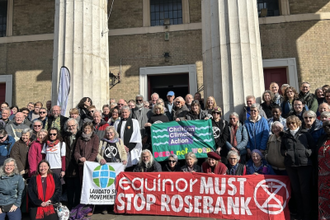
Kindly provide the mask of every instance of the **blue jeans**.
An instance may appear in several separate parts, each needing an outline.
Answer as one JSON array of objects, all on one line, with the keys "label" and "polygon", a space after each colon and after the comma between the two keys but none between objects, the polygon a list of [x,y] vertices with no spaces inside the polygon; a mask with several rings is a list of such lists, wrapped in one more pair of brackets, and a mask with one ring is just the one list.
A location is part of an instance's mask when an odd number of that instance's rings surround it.
[{"label": "blue jeans", "polygon": [[20,208],[17,208],[16,211],[12,212],[2,213],[0,215],[0,220],[5,220],[5,217],[8,216],[8,219],[11,220],[21,220],[22,218],[21,212]]}]

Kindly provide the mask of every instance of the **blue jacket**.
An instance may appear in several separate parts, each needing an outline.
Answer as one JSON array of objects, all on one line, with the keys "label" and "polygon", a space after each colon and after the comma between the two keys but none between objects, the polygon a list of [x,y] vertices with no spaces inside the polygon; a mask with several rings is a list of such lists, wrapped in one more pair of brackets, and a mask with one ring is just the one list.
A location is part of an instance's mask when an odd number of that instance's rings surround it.
[{"label": "blue jacket", "polygon": [[9,176],[5,175],[1,166],[0,177],[0,206],[8,205],[13,204],[18,207],[20,207],[21,206],[22,194],[25,186],[24,183],[22,176],[18,174],[16,174]]},{"label": "blue jacket", "polygon": [[325,133],[322,126],[323,126],[323,125],[322,121],[321,121],[317,119],[316,119],[313,124],[311,128],[307,131],[312,135],[314,142],[315,143],[317,143],[319,138],[324,134],[325,134]]},{"label": "blue jacket", "polygon": [[9,135],[8,135],[7,139],[2,143],[0,143],[0,156],[7,156],[9,155],[13,145],[14,145],[15,141],[13,137]]},{"label": "blue jacket", "polygon": [[267,120],[259,115],[257,121],[255,122],[251,121],[250,118],[244,122],[248,133],[249,139],[247,146],[247,149],[250,149],[251,151],[255,149],[262,150],[266,150],[267,146],[267,143],[269,135],[269,126]]},{"label": "blue jacket", "polygon": [[[248,136],[247,131],[245,126],[241,124],[239,124],[239,126],[237,130],[236,135],[237,144],[236,149],[239,150],[241,156],[247,153],[246,150],[246,146],[248,142]],[[233,148],[229,141],[226,141],[226,146],[229,151]],[[231,126],[229,126],[229,130],[230,134],[229,139],[231,138],[232,133],[231,128]]]},{"label": "blue jacket", "polygon": [[[246,167],[246,172],[247,170],[246,174],[252,174],[257,173],[267,175],[276,175],[273,169],[266,161],[267,160],[262,159],[262,166],[257,170],[259,171],[255,171],[253,166],[253,162],[252,159],[250,159],[247,164]],[[262,172],[264,171],[264,167],[267,167],[267,172]]]}]

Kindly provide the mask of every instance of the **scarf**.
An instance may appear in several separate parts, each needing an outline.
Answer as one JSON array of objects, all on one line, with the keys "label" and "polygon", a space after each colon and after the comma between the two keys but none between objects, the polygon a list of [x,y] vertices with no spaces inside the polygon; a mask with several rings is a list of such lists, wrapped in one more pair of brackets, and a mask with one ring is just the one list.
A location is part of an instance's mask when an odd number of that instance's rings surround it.
[{"label": "scarf", "polygon": [[232,126],[230,127],[231,131],[231,138],[230,142],[233,147],[236,147],[238,143],[237,142],[236,135],[238,127],[238,125],[234,126]]},{"label": "scarf", "polygon": [[229,165],[230,169],[229,174],[231,175],[235,175],[236,171],[238,167],[239,162],[238,164],[237,162],[237,164],[233,166]]},{"label": "scarf", "polygon": [[47,140],[47,143],[48,147],[52,147],[56,146],[59,142],[59,140],[51,141]]},{"label": "scarf", "polygon": [[[43,193],[43,188],[42,184],[41,175],[37,175],[36,178],[36,182],[38,194],[38,199],[44,202],[48,201],[53,195],[55,191],[55,185],[53,176],[50,174],[48,174],[46,178],[47,187],[46,194],[45,196]],[[41,206],[37,208],[36,220],[37,219],[42,219],[45,217],[43,216],[48,216],[55,213],[53,205],[49,205],[44,207]]]},{"label": "scarf", "polygon": [[108,140],[110,139],[103,138],[102,140],[108,143],[116,143],[120,140],[117,138],[112,139],[114,140]]},{"label": "scarf", "polygon": [[82,140],[86,141],[86,142],[90,140],[93,133],[92,131],[90,134],[87,134],[83,132],[81,135]]}]

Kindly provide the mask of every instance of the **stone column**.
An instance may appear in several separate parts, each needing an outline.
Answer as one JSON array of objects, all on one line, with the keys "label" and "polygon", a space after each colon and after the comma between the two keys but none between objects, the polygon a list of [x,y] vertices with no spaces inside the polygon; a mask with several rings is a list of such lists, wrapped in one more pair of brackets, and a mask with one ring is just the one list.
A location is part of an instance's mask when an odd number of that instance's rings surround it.
[{"label": "stone column", "polygon": [[109,102],[109,58],[108,35],[107,6],[107,0],[56,0],[55,22],[54,33],[54,52],[52,82],[52,103],[55,104],[57,99],[58,86],[61,66],[66,66],[69,70],[71,74],[71,86],[66,113],[66,117],[69,110],[77,105],[82,97],[89,96],[98,110],[105,104]]},{"label": "stone column", "polygon": [[229,112],[235,111],[239,114],[242,112],[246,95],[254,95],[259,98],[264,90],[264,82],[261,51],[259,27],[257,5],[255,0],[202,0],[202,37],[204,94],[205,99],[209,96],[214,96],[219,106],[223,108],[225,119],[228,119]]}]

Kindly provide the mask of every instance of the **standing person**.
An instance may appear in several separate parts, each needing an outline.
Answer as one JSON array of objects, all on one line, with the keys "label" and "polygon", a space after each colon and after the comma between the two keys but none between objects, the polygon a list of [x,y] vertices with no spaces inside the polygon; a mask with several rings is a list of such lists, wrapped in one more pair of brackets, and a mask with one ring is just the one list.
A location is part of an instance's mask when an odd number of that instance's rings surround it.
[{"label": "standing person", "polygon": [[268,119],[268,123],[270,132],[269,134],[271,135],[272,134],[271,129],[273,123],[277,121],[281,123],[283,126],[283,130],[286,130],[286,119],[281,116],[282,114],[282,112],[280,106],[276,105],[272,107],[272,117]]},{"label": "standing person", "polygon": [[66,167],[65,172],[65,178],[68,203],[67,205],[70,210],[76,206],[80,203],[80,187],[78,173],[78,166],[74,158],[75,147],[77,140],[81,135],[81,132],[77,129],[79,129],[77,120],[73,118],[69,118],[66,123],[65,127],[66,131],[64,134],[63,140],[65,144],[66,148],[65,153],[66,151],[65,164]]},{"label": "standing person", "polygon": [[19,173],[16,162],[13,158],[8,158],[4,161],[4,165],[1,167],[0,174],[0,220],[4,220],[7,216],[9,220],[19,220],[22,218],[20,209],[22,198],[23,191],[25,186],[23,179]]},{"label": "standing person", "polygon": [[271,165],[274,171],[277,175],[287,175],[284,162],[284,157],[281,153],[281,143],[282,137],[281,139],[280,133],[284,131],[283,130],[284,126],[280,122],[276,121],[271,125],[271,130],[273,134],[269,137],[267,144],[267,148],[265,154],[265,158],[267,162]]},{"label": "standing person", "polygon": [[78,124],[78,130],[80,130],[82,128],[83,124],[83,119],[82,121],[79,114],[79,110],[76,108],[72,108],[71,110],[70,108],[69,115],[70,115],[69,118],[72,118],[76,120]]},{"label": "standing person", "polygon": [[9,119],[10,121],[14,119],[16,113],[20,111],[19,110],[18,106],[15,105],[11,107],[10,106],[11,114],[9,117]]},{"label": "standing person", "polygon": [[273,107],[275,103],[273,101],[274,96],[272,92],[270,90],[266,90],[263,94],[262,96],[263,104],[262,102],[261,106],[267,117],[268,118],[272,117],[272,107]]},{"label": "standing person", "polygon": [[304,100],[299,99],[295,99],[293,102],[293,108],[289,113],[288,115],[291,116],[293,115],[296,116],[303,122],[303,115],[305,111],[306,111],[308,110],[304,107],[305,105]]},{"label": "standing person", "polygon": [[149,108],[152,109],[153,109],[154,106],[159,98],[159,94],[157,93],[153,93],[151,96],[151,98]]},{"label": "standing person", "polygon": [[196,92],[194,95],[194,100],[196,100],[200,102],[201,109],[204,110],[205,108],[204,107],[204,103],[202,99],[201,93],[200,92]]},{"label": "standing person", "polygon": [[11,150],[15,142],[14,138],[8,135],[6,131],[4,129],[0,129],[0,166],[2,166],[4,161],[9,157]]},{"label": "standing person", "polygon": [[31,141],[32,141],[36,140],[38,132],[42,129],[42,123],[41,121],[36,119],[36,120],[33,121],[32,126],[32,130]]},{"label": "standing person", "polygon": [[226,175],[227,171],[227,169],[226,165],[221,162],[221,158],[217,153],[213,152],[210,152],[206,154],[208,155],[207,161],[203,162],[201,169],[203,173],[212,173],[222,175]]},{"label": "standing person", "polygon": [[80,101],[78,105],[77,106],[77,107],[79,111],[80,119],[83,120],[89,115],[88,107],[89,107],[94,104],[93,103],[90,97],[83,97]]},{"label": "standing person", "polygon": [[206,106],[205,110],[207,110],[209,114],[212,114],[213,109],[217,107],[217,104],[215,98],[213,96],[209,96],[206,101]]},{"label": "standing person", "polygon": [[252,156],[251,155],[251,151],[255,149],[259,150],[264,154],[266,147],[269,135],[269,127],[266,119],[265,118],[260,116],[259,114],[259,110],[256,104],[252,104],[250,108],[250,117],[245,122],[245,127],[246,127],[249,138],[248,144],[247,145],[247,149],[248,157]]},{"label": "standing person", "polygon": [[102,119],[107,122],[109,119],[110,118],[111,118],[110,106],[107,104],[105,105],[103,105],[102,110]]},{"label": "standing person", "polygon": [[113,126],[116,121],[120,121],[121,117],[120,119],[120,112],[118,107],[117,106],[115,107],[111,110],[111,117],[108,121],[107,123],[111,126]]},{"label": "standing person", "polygon": [[270,87],[270,89],[269,89],[272,93],[272,102],[277,105],[280,105],[282,103],[283,99],[283,98],[279,93],[279,85],[275,82],[271,82]]},{"label": "standing person", "polygon": [[54,204],[60,201],[61,191],[61,183],[57,175],[52,172],[49,164],[47,160],[42,160],[38,165],[38,170],[37,175],[33,176],[30,180],[28,185],[29,205],[30,207],[29,211],[31,220],[43,219],[46,220],[58,220],[57,212],[55,212],[53,204]]},{"label": "standing person", "polygon": [[9,108],[8,107],[4,107],[1,112],[1,116],[2,118],[0,120],[0,127],[1,129],[1,125],[2,123],[2,127],[4,130],[6,126],[10,121],[10,114],[11,112]]},{"label": "standing person", "polygon": [[64,181],[63,179],[65,175],[66,165],[65,167],[66,157],[66,147],[65,143],[62,142],[61,134],[59,132],[57,128],[50,128],[48,133],[46,142],[43,146],[42,152],[41,153],[43,154],[43,158],[47,160],[49,163],[51,171],[61,178],[62,185],[63,183],[64,185]]},{"label": "standing person", "polygon": [[48,132],[44,129],[42,129],[38,132],[36,140],[33,141],[28,152],[29,173],[29,177],[30,177],[36,174],[38,165],[42,159],[42,150],[44,142],[47,137]]},{"label": "standing person", "polygon": [[52,104],[51,100],[48,100],[46,103],[47,116],[49,117],[51,114],[51,108]]},{"label": "standing person", "polygon": [[[180,96],[174,100],[175,107],[174,105],[173,112],[173,120],[178,121],[185,120],[185,117],[189,110],[186,106],[185,103],[184,99]],[[170,119],[169,119],[170,121],[172,120]]]},{"label": "standing person", "polygon": [[124,106],[121,111],[121,120],[115,122],[114,126],[119,135],[119,138],[123,141],[127,155],[127,164],[126,171],[132,171],[133,169],[132,167],[138,163],[141,154],[142,148],[142,146],[140,130],[139,124],[137,120],[130,117],[130,109],[128,106]]},{"label": "standing person", "polygon": [[95,111],[93,116],[93,120],[94,130],[95,134],[99,137],[99,139],[103,138],[105,134],[105,130],[109,125],[109,124],[105,122],[102,118],[102,113],[100,111],[96,110]]},{"label": "standing person", "polygon": [[324,90],[325,101],[329,106],[330,104],[330,89],[329,89],[325,91]]},{"label": "standing person", "polygon": [[38,101],[38,103],[37,101],[34,105],[34,110],[29,112],[28,118],[31,122],[35,119],[39,118],[39,112],[41,107],[42,109],[43,105],[42,103]]},{"label": "standing person", "polygon": [[321,103],[325,102],[325,99],[324,94],[322,88],[323,87],[320,87],[316,89],[315,92],[315,96],[318,102],[318,105],[323,104]]},{"label": "standing person", "polygon": [[287,124],[288,130],[282,134],[281,150],[281,154],[285,157],[284,163],[289,177],[291,182],[293,196],[295,199],[298,212],[299,218],[305,220],[309,220],[311,211],[311,199],[312,171],[312,154],[315,149],[315,145],[312,136],[305,130],[301,126],[302,122],[300,120],[297,116],[289,116],[287,119]]},{"label": "standing person", "polygon": [[[284,98],[285,90],[289,87],[291,86],[288,84],[282,84],[281,89],[281,93],[283,98]],[[282,101],[283,103],[283,100]]]},{"label": "standing person", "polygon": [[300,88],[299,99],[303,100],[303,102],[307,105],[308,109],[313,111],[316,112],[317,112],[318,107],[318,103],[316,97],[315,99],[314,94],[310,93],[310,84],[307,82],[302,82]]},{"label": "standing person", "polygon": [[52,115],[48,118],[48,122],[46,127],[44,128],[47,130],[54,127],[55,129],[56,127],[59,132],[64,132],[64,125],[66,121],[68,118],[65,117],[61,115],[61,107],[56,105],[52,107]]},{"label": "standing person", "polygon": [[237,151],[229,151],[227,157],[228,163],[226,164],[227,168],[227,175],[246,175],[246,166],[244,165],[245,164],[239,163],[240,159],[240,157]]},{"label": "standing person", "polygon": [[152,111],[143,107],[143,96],[141,95],[137,95],[136,98],[136,107],[135,109],[131,109],[132,113],[132,118],[137,120],[139,123],[141,136],[143,139],[143,144],[145,144],[147,140],[147,137],[145,127],[144,125],[147,123],[150,118],[152,114]]},{"label": "standing person", "polygon": [[317,143],[319,138],[324,134],[324,131],[322,126],[322,122],[316,118],[316,113],[310,110],[309,110],[305,112],[304,112],[303,116],[304,120],[303,124],[303,128],[309,132],[312,136],[315,144],[316,143]]},{"label": "standing person", "polygon": [[28,110],[30,112],[34,110],[34,103],[33,102],[29,102],[27,105],[27,107],[26,107]]},{"label": "standing person", "polygon": [[207,112],[209,111],[205,110],[202,110],[200,104],[201,103],[197,100],[195,100],[191,103],[189,112],[186,115],[186,120],[207,120],[213,117],[212,116],[212,115]]},{"label": "standing person", "polygon": [[[165,102],[165,106],[169,112],[172,117],[173,115],[175,105],[174,101],[175,97],[175,93],[173,91],[169,91],[167,94],[167,101]],[[173,120],[173,117],[168,119],[171,121]]]},{"label": "standing person", "polygon": [[251,113],[250,111],[253,104],[258,108],[259,115],[267,119],[266,113],[265,113],[260,105],[256,103],[256,100],[255,96],[251,95],[250,95],[246,97],[246,103],[247,105],[243,107],[243,112],[240,116],[240,121],[244,123],[249,118]]},{"label": "standing person", "polygon": [[185,103],[188,109],[191,110],[191,105],[193,100],[194,100],[192,95],[191,94],[187,94],[185,97]]},{"label": "standing person", "polygon": [[201,172],[201,168],[197,163],[198,161],[196,155],[192,152],[188,152],[185,156],[185,166],[184,164],[181,168],[181,171],[186,172]]},{"label": "standing person", "polygon": [[232,112],[229,117],[230,117],[229,126],[229,137],[227,141],[226,142],[226,146],[229,152],[230,151],[236,151],[240,156],[240,163],[245,164],[246,160],[247,149],[246,148],[248,141],[248,136],[247,131],[245,126],[239,122],[239,116],[236,112]]},{"label": "standing person", "polygon": [[44,127],[46,126],[48,117],[47,118],[47,114],[48,116],[46,108],[42,107],[41,107],[39,111],[39,118],[33,120],[33,121],[38,120],[40,120],[42,123],[42,128],[46,128]]},{"label": "standing person", "polygon": [[290,112],[293,108],[293,102],[294,100],[299,98],[296,89],[293,87],[287,87],[284,93],[284,99],[281,105],[282,113],[282,117],[286,118],[288,117]]},{"label": "standing person", "polygon": [[222,114],[222,109],[219,107],[217,107],[212,110],[212,116],[213,116],[212,120],[212,124],[213,134],[216,145],[216,151],[221,157],[221,159],[222,163],[227,164],[227,156],[228,150],[226,146],[226,142],[229,136],[229,133],[228,122],[224,120],[221,120]]},{"label": "standing person", "polygon": [[329,177],[330,168],[328,165],[330,161],[330,121],[325,121],[323,124],[323,128],[326,134],[322,136],[317,144],[317,149],[318,171],[318,205],[319,219],[321,220],[330,219],[330,206],[329,208],[330,200],[330,187],[329,189],[330,175]]},{"label": "standing person", "polygon": [[22,131],[25,129],[29,128],[29,126],[23,123],[25,118],[24,117],[23,113],[19,112],[17,112],[13,122],[8,123],[6,127],[6,132],[7,130],[8,135],[12,136],[15,140],[15,141],[19,140],[22,135]]},{"label": "standing person", "polygon": [[161,172],[162,170],[161,165],[156,161],[155,161],[153,156],[151,152],[147,149],[143,150],[138,164],[137,165],[133,170],[133,172]]},{"label": "standing person", "polygon": [[23,177],[28,177],[28,175],[27,175],[29,170],[28,167],[28,153],[31,142],[30,139],[32,131],[28,128],[27,128],[22,131],[22,136],[19,140],[15,142],[10,153],[10,157],[14,159],[15,159],[19,171],[22,176],[23,174]]}]

